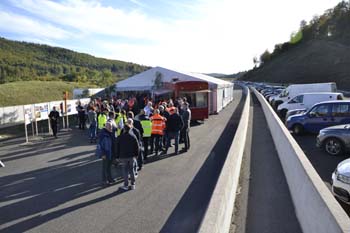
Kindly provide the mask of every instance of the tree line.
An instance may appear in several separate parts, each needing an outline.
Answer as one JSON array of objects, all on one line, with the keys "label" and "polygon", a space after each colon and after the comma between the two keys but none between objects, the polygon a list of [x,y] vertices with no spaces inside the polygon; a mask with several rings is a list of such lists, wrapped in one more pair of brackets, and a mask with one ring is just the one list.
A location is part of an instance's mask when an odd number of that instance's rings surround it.
[{"label": "tree line", "polygon": [[326,10],[324,14],[320,16],[316,15],[308,22],[302,20],[298,31],[291,34],[290,41],[283,43],[275,45],[274,50],[271,52],[267,50],[258,57],[254,57],[253,60],[256,68],[260,67],[296,46],[302,43],[317,39],[320,40],[326,40],[339,42],[346,45],[350,45],[350,32],[349,28],[350,22],[350,5],[349,1],[342,1],[333,8]]},{"label": "tree line", "polygon": [[75,52],[67,49],[32,43],[12,41],[4,38],[0,38],[0,84],[11,82],[20,81],[40,80],[45,81],[56,81],[60,80],[64,81],[75,82],[89,83],[96,86],[103,87],[109,86],[119,80],[121,80],[148,69],[149,67],[144,66],[128,62],[98,58],[87,54]]}]

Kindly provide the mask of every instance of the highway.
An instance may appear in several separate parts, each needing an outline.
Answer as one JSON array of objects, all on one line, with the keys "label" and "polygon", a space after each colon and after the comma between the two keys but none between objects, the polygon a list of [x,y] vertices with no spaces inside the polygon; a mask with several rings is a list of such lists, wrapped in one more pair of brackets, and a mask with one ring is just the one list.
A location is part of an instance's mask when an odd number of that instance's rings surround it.
[{"label": "highway", "polygon": [[[175,156],[151,157],[141,172],[136,184],[136,190],[124,192],[119,189],[121,182],[119,169],[112,173],[119,178],[117,184],[105,188],[101,187],[101,162],[94,157],[95,147],[88,142],[86,132],[75,129],[69,132],[61,132],[56,140],[51,137],[46,137],[42,140],[28,146],[18,145],[23,142],[23,138],[6,141],[0,144],[0,158],[7,166],[0,170],[0,232],[7,232],[126,232],[196,232],[199,227],[232,141],[239,121],[244,99],[241,90],[235,90],[233,102],[217,115],[212,116],[202,124],[191,128],[191,151]],[[173,152],[173,148],[169,148],[169,152]]]},{"label": "highway", "polygon": [[233,221],[230,231],[232,233],[250,233],[273,232],[295,233],[302,232],[300,225],[297,219],[285,176],[266,121],[263,111],[259,102],[252,92],[251,112],[248,131],[240,177],[240,185],[237,192],[238,194],[235,205],[235,210],[233,216]]}]

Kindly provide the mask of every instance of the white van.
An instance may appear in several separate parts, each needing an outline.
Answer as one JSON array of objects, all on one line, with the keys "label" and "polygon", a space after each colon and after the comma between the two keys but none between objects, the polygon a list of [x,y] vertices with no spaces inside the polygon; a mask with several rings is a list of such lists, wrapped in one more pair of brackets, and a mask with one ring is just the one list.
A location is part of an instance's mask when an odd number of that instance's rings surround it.
[{"label": "white van", "polygon": [[280,104],[289,100],[302,93],[326,92],[336,92],[337,90],[336,83],[332,82],[330,83],[321,83],[301,84],[295,84],[288,86],[285,90],[284,89],[280,95],[275,97],[271,102],[274,106],[275,107],[276,107]]},{"label": "white van", "polygon": [[286,115],[287,111],[298,109],[307,109],[314,105],[314,104],[325,101],[339,100],[343,100],[344,98],[343,94],[341,93],[329,92],[315,92],[313,93],[303,93],[298,95],[292,99],[279,105],[277,109],[278,113],[283,117]]}]

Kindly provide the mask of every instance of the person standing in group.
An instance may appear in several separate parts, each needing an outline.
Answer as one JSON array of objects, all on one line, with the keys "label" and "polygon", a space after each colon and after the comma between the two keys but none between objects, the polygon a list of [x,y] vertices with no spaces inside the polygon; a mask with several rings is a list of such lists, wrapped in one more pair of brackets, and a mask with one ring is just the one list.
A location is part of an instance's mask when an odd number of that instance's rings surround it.
[{"label": "person standing in group", "polygon": [[144,108],[145,115],[147,115],[147,117],[151,117],[150,116],[153,110],[152,103],[150,100]]},{"label": "person standing in group", "polygon": [[54,106],[52,111],[49,114],[49,116],[51,128],[53,132],[53,135],[56,139],[57,137],[57,128],[59,117],[59,112],[57,111],[55,106]]},{"label": "person standing in group", "polygon": [[104,128],[107,121],[107,112],[105,111],[103,112],[102,112],[98,115],[97,120],[98,129],[98,133]]},{"label": "person standing in group", "polygon": [[139,133],[140,136],[138,138],[140,146],[140,153],[137,160],[138,164],[138,171],[141,170],[144,162],[144,154],[143,139],[143,135],[144,131],[140,121],[134,117],[134,113],[131,111],[130,110],[127,114],[128,120],[127,119],[128,123],[130,119],[132,120],[132,124],[131,125],[133,126],[133,130],[136,129]]},{"label": "person standing in group", "polygon": [[89,108],[88,116],[89,124],[90,122],[89,131],[89,135],[90,143],[96,142],[96,137],[97,119],[97,114],[94,106],[93,106]]},{"label": "person standing in group", "polygon": [[[134,168],[134,172],[136,179],[138,175],[138,170],[139,172],[142,168],[143,164],[142,143],[142,138],[140,133],[138,129],[134,127],[134,122],[132,118],[128,118],[127,120],[127,124],[131,127],[130,132],[132,134],[136,137],[139,144],[139,152],[133,166]],[[122,132],[123,134],[123,131]]]},{"label": "person standing in group", "polygon": [[108,185],[114,183],[114,179],[112,177],[111,173],[111,169],[113,154],[113,143],[112,124],[109,122],[107,122],[104,128],[100,131],[99,135],[99,139],[96,150],[96,156],[102,159],[102,180],[104,185]]},{"label": "person standing in group", "polygon": [[182,119],[180,115],[178,113],[178,109],[176,108],[174,108],[174,110],[173,114],[171,114],[168,120],[167,127],[167,143],[165,153],[166,154],[170,146],[171,140],[173,137],[175,140],[175,154],[179,154],[178,148],[179,142],[179,137],[180,131],[183,127],[184,124]]},{"label": "person standing in group", "polygon": [[142,136],[143,140],[144,156],[144,160],[147,160],[149,143],[150,143],[150,139],[152,131],[152,123],[151,121],[145,113],[143,109],[141,109],[140,114],[138,118],[139,119],[143,130],[143,134]]},{"label": "person standing in group", "polygon": [[[154,110],[154,114],[150,119],[152,122],[152,137],[155,141],[155,155],[157,156],[159,151],[161,151],[161,143],[162,137],[164,134],[166,118],[162,117],[158,109],[156,109]],[[151,148],[152,150],[152,146],[151,144]],[[153,139],[152,142],[150,143],[153,143]]]},{"label": "person standing in group", "polygon": [[115,122],[117,126],[117,135],[118,137],[121,133],[122,128],[123,130],[124,124],[125,124],[127,120],[126,118],[126,114],[125,110],[117,110],[116,119],[115,117]]},{"label": "person standing in group", "polygon": [[85,113],[85,108],[82,106],[80,101],[79,100],[77,108],[79,121],[79,129],[80,129],[84,130],[85,128],[85,123],[86,119],[85,116],[86,118]]},{"label": "person standing in group", "polygon": [[191,116],[191,112],[189,108],[189,104],[186,102],[185,101],[182,105],[182,112],[181,116],[183,120],[184,125],[181,131],[181,133],[185,146],[182,150],[183,152],[187,152],[189,150],[190,146],[190,139],[189,135]]},{"label": "person standing in group", "polygon": [[124,185],[120,188],[124,190],[129,190],[129,176],[130,174],[131,185],[130,189],[135,189],[135,181],[136,183],[134,165],[140,149],[139,144],[136,137],[133,133],[129,133],[132,127],[128,124],[124,125],[123,133],[118,136],[116,143],[116,150],[115,152],[117,157],[120,161],[122,165],[122,169],[124,181]]}]

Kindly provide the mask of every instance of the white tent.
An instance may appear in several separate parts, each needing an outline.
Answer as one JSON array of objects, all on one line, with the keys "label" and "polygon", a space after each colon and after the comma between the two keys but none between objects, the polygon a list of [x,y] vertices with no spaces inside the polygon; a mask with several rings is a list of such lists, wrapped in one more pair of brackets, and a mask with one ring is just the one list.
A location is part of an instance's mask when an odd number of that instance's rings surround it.
[{"label": "white tent", "polygon": [[154,89],[157,77],[161,76],[161,81],[170,83],[176,81],[207,81],[210,89],[209,102],[211,103],[209,108],[209,112],[213,113],[221,111],[227,104],[233,100],[233,83],[229,82],[206,75],[198,73],[181,72],[167,69],[160,67],[155,67],[148,70],[116,83],[116,92],[125,91],[151,91]]}]

